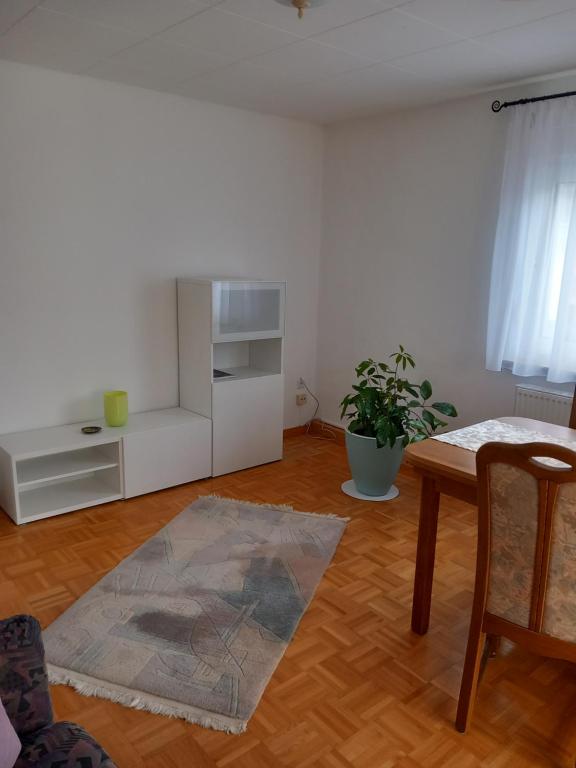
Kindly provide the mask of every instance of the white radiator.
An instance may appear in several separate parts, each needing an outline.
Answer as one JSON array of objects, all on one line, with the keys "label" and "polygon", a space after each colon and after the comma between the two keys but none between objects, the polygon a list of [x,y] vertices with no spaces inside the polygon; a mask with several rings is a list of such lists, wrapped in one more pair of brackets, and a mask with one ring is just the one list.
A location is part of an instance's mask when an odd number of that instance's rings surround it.
[{"label": "white radiator", "polygon": [[534,419],[564,426],[568,426],[572,404],[572,395],[568,393],[564,395],[558,392],[550,391],[538,387],[528,386],[516,386],[514,415]]}]

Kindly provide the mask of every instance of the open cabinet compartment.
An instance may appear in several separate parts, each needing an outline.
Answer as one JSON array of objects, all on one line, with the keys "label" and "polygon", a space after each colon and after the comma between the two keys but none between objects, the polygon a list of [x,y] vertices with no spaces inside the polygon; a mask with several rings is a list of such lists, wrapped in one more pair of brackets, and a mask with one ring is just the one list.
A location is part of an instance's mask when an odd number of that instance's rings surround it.
[{"label": "open cabinet compartment", "polygon": [[221,377],[214,376],[214,384],[235,379],[246,379],[282,373],[282,338],[273,338],[265,339],[214,343],[213,348],[213,369],[230,375]]},{"label": "open cabinet compartment", "polygon": [[122,498],[122,485],[119,467],[97,470],[58,479],[44,480],[19,490],[20,522],[27,522]]},{"label": "open cabinet compartment", "polygon": [[27,459],[19,459],[16,464],[16,472],[18,487],[22,489],[44,481],[59,479],[83,474],[87,472],[117,467],[119,463],[119,442],[114,443],[92,446],[81,449],[48,454]]}]

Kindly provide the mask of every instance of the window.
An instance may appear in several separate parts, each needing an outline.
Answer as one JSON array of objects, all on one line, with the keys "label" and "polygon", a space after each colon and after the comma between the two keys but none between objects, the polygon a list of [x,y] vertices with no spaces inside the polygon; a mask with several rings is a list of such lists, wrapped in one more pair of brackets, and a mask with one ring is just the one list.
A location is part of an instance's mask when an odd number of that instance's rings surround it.
[{"label": "window", "polygon": [[487,367],[492,370],[508,369],[521,376],[544,375],[550,382],[576,381],[576,100],[537,104],[515,110],[509,129],[500,210],[493,260],[487,344]]}]

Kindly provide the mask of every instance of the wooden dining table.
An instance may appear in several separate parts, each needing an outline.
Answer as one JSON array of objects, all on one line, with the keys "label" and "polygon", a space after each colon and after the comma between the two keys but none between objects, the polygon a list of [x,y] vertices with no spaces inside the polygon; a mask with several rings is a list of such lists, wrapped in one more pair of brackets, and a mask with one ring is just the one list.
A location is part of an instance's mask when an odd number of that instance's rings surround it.
[{"label": "wooden dining table", "polygon": [[[476,452],[430,438],[421,442],[410,444],[406,450],[406,460],[421,477],[420,512],[412,613],[412,630],[419,635],[426,634],[429,627],[437,533],[440,496],[444,494],[474,505],[477,501]],[[531,419],[516,417],[503,417],[500,421],[548,436],[576,443],[576,430]]]}]

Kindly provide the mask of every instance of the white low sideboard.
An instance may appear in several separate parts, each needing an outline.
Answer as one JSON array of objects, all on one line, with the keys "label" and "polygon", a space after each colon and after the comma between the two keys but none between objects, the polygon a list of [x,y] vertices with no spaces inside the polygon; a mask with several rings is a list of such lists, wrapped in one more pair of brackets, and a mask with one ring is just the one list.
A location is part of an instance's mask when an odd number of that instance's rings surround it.
[{"label": "white low sideboard", "polygon": [[[110,428],[101,420],[0,435],[0,505],[17,524],[25,523],[95,505],[131,497],[207,477],[212,474],[212,424],[210,419],[180,407],[162,410],[131,414],[125,427]],[[102,426],[101,432],[89,435],[82,434],[81,428],[86,425]]]}]

